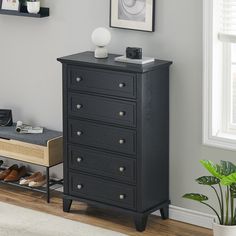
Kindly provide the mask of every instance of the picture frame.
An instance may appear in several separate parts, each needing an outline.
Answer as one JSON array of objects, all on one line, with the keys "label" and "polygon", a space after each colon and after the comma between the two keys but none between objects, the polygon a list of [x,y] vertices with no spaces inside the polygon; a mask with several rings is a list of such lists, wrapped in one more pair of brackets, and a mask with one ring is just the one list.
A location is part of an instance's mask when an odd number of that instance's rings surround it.
[{"label": "picture frame", "polygon": [[18,0],[1,0],[1,10],[7,10],[16,11],[20,11],[20,1]]},{"label": "picture frame", "polygon": [[118,28],[134,30],[150,32],[154,32],[155,30],[155,0],[110,0],[110,27],[114,28]]}]

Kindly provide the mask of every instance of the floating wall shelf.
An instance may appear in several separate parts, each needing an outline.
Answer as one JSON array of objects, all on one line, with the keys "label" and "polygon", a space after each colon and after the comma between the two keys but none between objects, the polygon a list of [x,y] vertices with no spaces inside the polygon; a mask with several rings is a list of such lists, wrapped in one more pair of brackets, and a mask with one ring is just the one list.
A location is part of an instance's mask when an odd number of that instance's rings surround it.
[{"label": "floating wall shelf", "polygon": [[19,16],[28,17],[39,18],[48,17],[49,15],[49,8],[40,7],[42,8],[40,8],[40,12],[38,14],[34,14],[28,13],[27,8],[27,7],[23,6],[25,7],[21,7],[20,11],[5,10],[1,9],[0,10],[0,14],[5,15],[10,15]]}]

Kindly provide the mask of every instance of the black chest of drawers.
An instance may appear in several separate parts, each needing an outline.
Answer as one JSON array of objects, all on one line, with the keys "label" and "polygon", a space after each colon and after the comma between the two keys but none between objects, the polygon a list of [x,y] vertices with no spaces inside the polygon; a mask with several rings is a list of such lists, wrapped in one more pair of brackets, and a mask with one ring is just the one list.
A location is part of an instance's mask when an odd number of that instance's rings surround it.
[{"label": "black chest of drawers", "polygon": [[163,219],[168,218],[169,202],[169,68],[171,62],[158,60],[145,66],[119,63],[113,61],[116,55],[110,54],[108,59],[95,59],[91,51],[57,59],[63,63],[63,122],[64,144],[64,192],[63,205],[64,211],[69,212],[72,200],[83,201],[101,207],[118,210],[133,215],[137,231],[145,230],[148,215],[159,208]]}]

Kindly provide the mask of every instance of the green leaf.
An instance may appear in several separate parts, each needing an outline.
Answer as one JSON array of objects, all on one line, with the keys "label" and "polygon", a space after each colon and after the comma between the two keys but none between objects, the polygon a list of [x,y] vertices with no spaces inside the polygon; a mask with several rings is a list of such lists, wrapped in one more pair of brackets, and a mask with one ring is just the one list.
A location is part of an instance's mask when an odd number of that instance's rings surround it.
[{"label": "green leaf", "polygon": [[218,165],[218,168],[215,164],[214,166],[214,163],[208,160],[201,160],[200,162],[213,176],[218,178],[220,179],[224,178],[223,177],[220,172],[220,168]]},{"label": "green leaf", "polygon": [[221,180],[221,184],[226,186],[230,186],[231,185],[236,184],[236,173],[232,173],[234,174],[231,174],[222,178]]},{"label": "green leaf", "polygon": [[208,197],[204,195],[196,193],[190,193],[186,194],[182,197],[184,198],[200,202],[203,202],[208,200]]},{"label": "green leaf", "polygon": [[231,191],[235,192],[236,194],[236,182],[234,185],[233,183],[230,187]]},{"label": "green leaf", "polygon": [[231,174],[236,173],[236,166],[232,163],[228,161],[222,161],[221,159],[220,164],[221,165],[216,165],[219,170],[220,174],[224,176],[227,176]]},{"label": "green leaf", "polygon": [[[231,186],[230,184],[230,190],[233,198],[236,198],[236,184],[232,184]],[[236,208],[235,209],[236,211]],[[236,216],[235,215],[235,217],[236,217]]]},{"label": "green leaf", "polygon": [[203,176],[197,179],[196,180],[197,183],[202,185],[206,185],[210,186],[215,185],[220,183],[220,179],[216,177],[212,176]]}]

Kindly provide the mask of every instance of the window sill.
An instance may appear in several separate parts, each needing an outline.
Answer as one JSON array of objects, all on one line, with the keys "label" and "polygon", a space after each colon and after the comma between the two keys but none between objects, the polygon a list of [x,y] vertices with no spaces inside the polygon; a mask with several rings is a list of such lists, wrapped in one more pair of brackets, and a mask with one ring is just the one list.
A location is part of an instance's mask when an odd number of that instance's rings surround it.
[{"label": "window sill", "polygon": [[221,133],[216,136],[204,137],[203,143],[204,145],[214,147],[223,149],[227,150],[236,151],[236,135],[225,133]]}]

